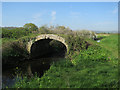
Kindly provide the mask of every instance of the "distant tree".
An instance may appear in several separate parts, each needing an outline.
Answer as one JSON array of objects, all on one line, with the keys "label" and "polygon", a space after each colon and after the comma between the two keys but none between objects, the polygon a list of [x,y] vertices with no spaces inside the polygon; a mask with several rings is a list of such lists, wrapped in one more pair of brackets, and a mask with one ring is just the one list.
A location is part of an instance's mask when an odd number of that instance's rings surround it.
[{"label": "distant tree", "polygon": [[54,30],[55,28],[55,27],[51,25],[48,29],[50,30]]},{"label": "distant tree", "polygon": [[57,26],[56,28],[59,30],[64,30],[65,28],[65,26]]},{"label": "distant tree", "polygon": [[52,31],[48,29],[48,27],[44,25],[45,26],[41,26],[39,29],[39,32],[42,34],[50,34]]},{"label": "distant tree", "polygon": [[26,30],[27,29],[34,31],[38,31],[38,27],[34,24],[32,23],[28,23],[23,26]]}]

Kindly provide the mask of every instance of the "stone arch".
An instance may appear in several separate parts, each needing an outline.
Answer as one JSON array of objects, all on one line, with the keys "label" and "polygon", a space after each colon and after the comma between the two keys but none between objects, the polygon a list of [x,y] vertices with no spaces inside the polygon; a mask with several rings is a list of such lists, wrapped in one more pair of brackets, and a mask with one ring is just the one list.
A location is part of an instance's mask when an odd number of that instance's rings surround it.
[{"label": "stone arch", "polygon": [[30,40],[27,45],[27,49],[30,54],[30,52],[32,44],[40,40],[45,39],[51,39],[56,40],[62,43],[66,46],[67,51],[68,53],[68,45],[66,43],[65,39],[62,37],[57,35],[51,34],[42,34],[38,36],[33,39]]}]

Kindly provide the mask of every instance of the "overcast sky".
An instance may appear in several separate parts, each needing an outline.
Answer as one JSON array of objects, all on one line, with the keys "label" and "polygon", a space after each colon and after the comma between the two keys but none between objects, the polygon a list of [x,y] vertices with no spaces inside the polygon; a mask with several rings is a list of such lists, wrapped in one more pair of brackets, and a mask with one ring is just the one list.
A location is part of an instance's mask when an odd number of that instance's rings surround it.
[{"label": "overcast sky", "polygon": [[5,26],[22,26],[27,23],[33,23],[37,25],[39,27],[46,24],[49,26],[50,25],[64,25],[69,27],[74,30],[79,30],[83,29],[101,31],[117,31],[118,29],[118,3],[116,2],[55,2],[57,3],[53,2],[3,2],[2,5],[2,25]]}]

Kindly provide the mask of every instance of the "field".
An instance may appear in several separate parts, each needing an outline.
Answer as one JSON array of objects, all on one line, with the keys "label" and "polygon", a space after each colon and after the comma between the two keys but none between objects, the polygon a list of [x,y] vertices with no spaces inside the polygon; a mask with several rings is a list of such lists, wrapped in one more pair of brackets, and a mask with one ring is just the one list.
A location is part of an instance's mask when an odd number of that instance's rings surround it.
[{"label": "field", "polygon": [[114,35],[110,35],[109,37],[102,39],[102,41],[100,43],[101,46],[112,52],[112,54],[116,57],[118,57],[118,35],[116,34],[112,34]]}]

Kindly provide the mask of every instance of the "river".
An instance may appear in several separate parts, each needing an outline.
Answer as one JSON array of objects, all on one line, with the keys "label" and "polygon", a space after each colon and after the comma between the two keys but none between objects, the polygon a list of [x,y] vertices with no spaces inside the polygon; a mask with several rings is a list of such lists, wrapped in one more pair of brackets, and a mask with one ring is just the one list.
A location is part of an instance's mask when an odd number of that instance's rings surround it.
[{"label": "river", "polygon": [[14,66],[8,66],[4,65],[2,69],[3,70],[2,75],[2,82],[3,86],[1,87],[5,88],[6,86],[10,87],[15,83],[17,74],[20,74],[21,72],[21,76],[23,75],[27,75],[28,77],[34,75],[36,72],[39,77],[43,76],[44,72],[49,69],[51,64],[53,61],[55,62],[63,58],[43,58],[41,59],[36,59],[26,60],[23,62],[18,62],[20,63]]}]

